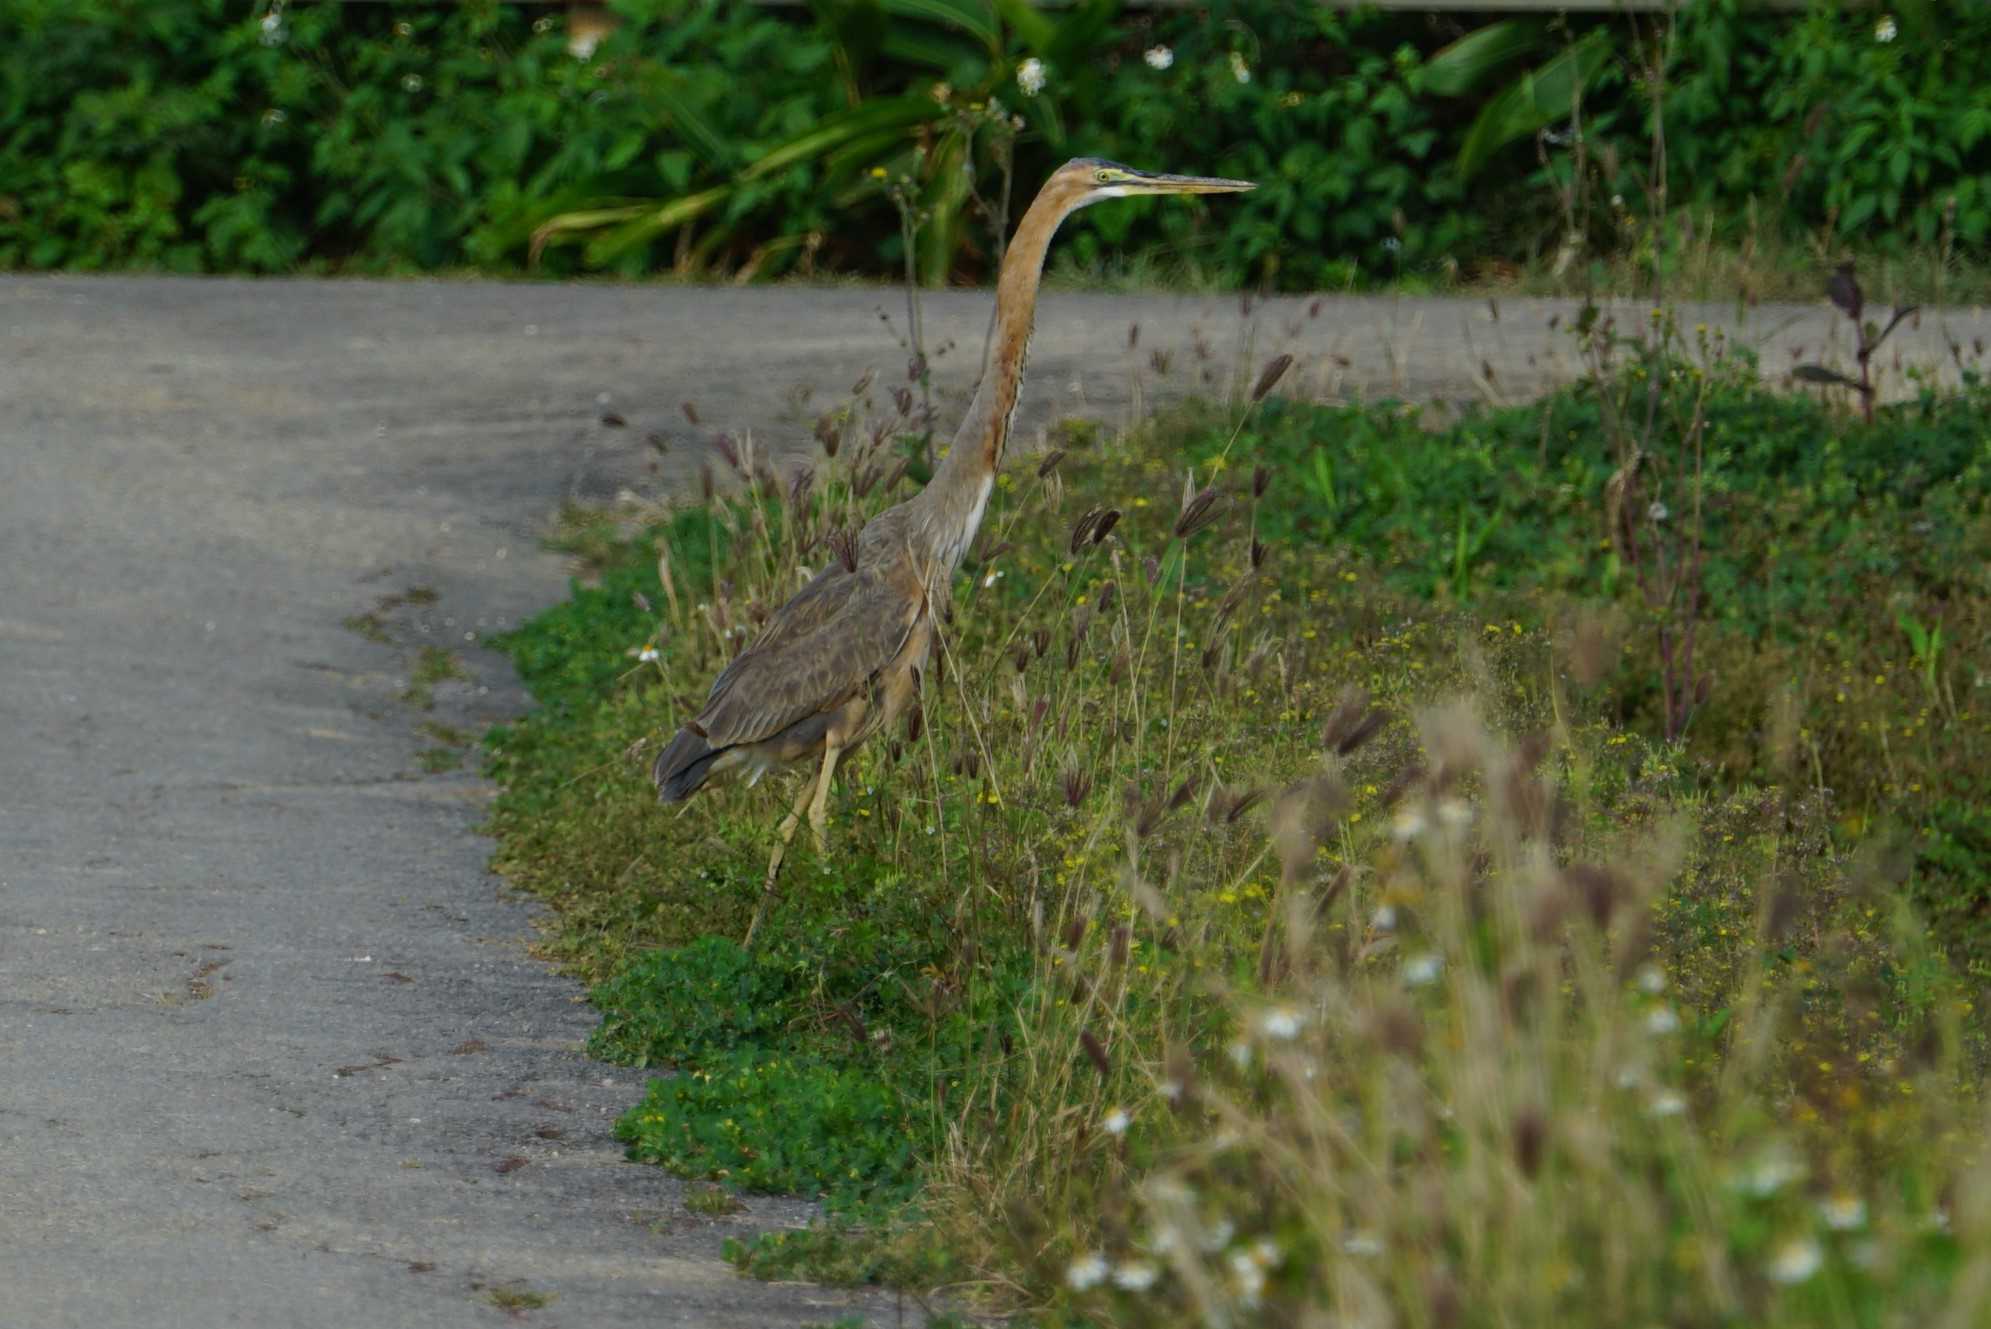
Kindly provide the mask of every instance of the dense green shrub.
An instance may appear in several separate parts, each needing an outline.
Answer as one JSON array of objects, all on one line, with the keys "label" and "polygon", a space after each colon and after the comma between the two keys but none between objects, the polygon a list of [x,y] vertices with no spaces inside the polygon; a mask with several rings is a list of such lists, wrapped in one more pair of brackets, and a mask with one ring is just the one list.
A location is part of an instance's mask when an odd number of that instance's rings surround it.
[{"label": "dense green shrub", "polygon": [[[1915,22],[1830,6],[1795,18],[1702,0],[1665,31],[1604,17],[1512,31],[1508,60],[1469,69],[1456,44],[1475,24],[1464,17],[1332,11],[1296,0],[1220,0],[1207,8],[1120,12],[1112,0],[1038,12],[1020,0],[940,5],[861,0],[804,9],[700,0],[616,0],[622,27],[585,58],[569,53],[557,13],[515,4],[238,6],[221,0],[18,0],[0,10],[0,266],[204,270],[520,268],[536,257],[550,268],[901,272],[910,232],[926,280],[985,273],[1022,196],[1061,158],[1079,153],[1256,177],[1264,186],[1215,229],[1199,208],[1094,210],[1074,220],[1068,260],[1087,267],[1152,253],[1228,282],[1305,288],[1472,267],[1569,242],[1630,254],[1647,245],[1648,69],[1664,66],[1669,195],[1732,233],[1826,234],[1836,243],[1895,249],[1942,239],[1980,256],[1991,231],[1991,91],[1969,64],[1991,38],[1991,10]],[[1555,109],[1522,115],[1518,132],[1479,138],[1473,171],[1457,164],[1483,109],[1513,94],[1515,77],[1575,41],[1590,75],[1580,127]]]}]

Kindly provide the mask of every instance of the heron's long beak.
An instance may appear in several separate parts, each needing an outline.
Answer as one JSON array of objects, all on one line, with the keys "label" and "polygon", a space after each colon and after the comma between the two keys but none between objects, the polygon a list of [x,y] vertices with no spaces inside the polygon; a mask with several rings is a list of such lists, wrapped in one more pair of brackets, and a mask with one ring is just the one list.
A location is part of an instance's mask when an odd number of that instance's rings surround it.
[{"label": "heron's long beak", "polygon": [[1249,191],[1256,187],[1255,182],[1225,178],[1156,173],[1130,173],[1130,178],[1121,183],[1131,193],[1174,194],[1205,194]]}]

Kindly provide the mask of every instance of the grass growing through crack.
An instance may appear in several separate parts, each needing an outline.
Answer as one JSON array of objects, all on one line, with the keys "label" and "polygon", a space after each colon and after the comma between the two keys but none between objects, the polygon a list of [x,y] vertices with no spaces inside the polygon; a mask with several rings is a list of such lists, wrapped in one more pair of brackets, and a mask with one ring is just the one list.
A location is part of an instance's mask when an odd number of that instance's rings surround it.
[{"label": "grass growing through crack", "polygon": [[832,1228],[740,1248],[752,1269],[961,1284],[1066,1323],[1266,1322],[1859,1324],[1983,1314],[1990,1224],[1974,1087],[1976,903],[1988,889],[1970,818],[1982,803],[1986,404],[1982,392],[1895,409],[1879,432],[1684,362],[1661,388],[1706,398],[1710,687],[1678,743],[1656,742],[1651,607],[1610,563],[1601,394],[1650,390],[1631,374],[1430,433],[1399,408],[1187,412],[1011,470],[958,588],[952,623],[916,726],[874,739],[841,779],[828,857],[797,843],[760,948],[739,950],[780,801],[761,790],[714,789],[679,813],[657,808],[641,760],[840,531],[891,500],[907,459],[856,403],[819,428],[826,455],[804,480],[729,455],[745,495],[589,541],[599,577],[507,643],[543,710],[491,736],[501,867],[562,911],[548,949],[597,983],[597,1056],[672,1071],[618,1127],[635,1155],[723,1185],[819,1193],[869,1240]]},{"label": "grass growing through crack", "polygon": [[401,693],[401,700],[420,709],[433,709],[436,685],[444,682],[464,679],[468,676],[459,658],[451,650],[425,645],[420,648],[406,689]]}]

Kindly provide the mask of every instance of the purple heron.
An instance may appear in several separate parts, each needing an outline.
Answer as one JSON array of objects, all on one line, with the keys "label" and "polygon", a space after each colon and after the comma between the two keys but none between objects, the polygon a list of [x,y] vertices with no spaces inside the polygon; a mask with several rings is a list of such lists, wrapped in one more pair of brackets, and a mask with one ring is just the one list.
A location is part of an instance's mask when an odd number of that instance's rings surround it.
[{"label": "purple heron", "polygon": [[1252,189],[1249,181],[1144,172],[1092,157],[1069,161],[1051,175],[1021,219],[1005,255],[997,281],[995,319],[980,382],[962,423],[927,485],[917,495],[876,515],[858,533],[853,558],[835,558],[769,619],[756,640],[720,672],[703,707],[658,754],[651,771],[663,803],[681,803],[713,776],[737,771],[754,780],[771,769],[807,762],[818,772],[803,784],[781,828],[747,941],[760,925],[784,855],[805,811],[821,850],[833,777],[840,759],[866,738],[893,723],[916,697],[956,570],[983,518],[1016,408],[1046,251],[1061,222],[1075,210],[1106,199],[1144,195],[1229,193]]}]

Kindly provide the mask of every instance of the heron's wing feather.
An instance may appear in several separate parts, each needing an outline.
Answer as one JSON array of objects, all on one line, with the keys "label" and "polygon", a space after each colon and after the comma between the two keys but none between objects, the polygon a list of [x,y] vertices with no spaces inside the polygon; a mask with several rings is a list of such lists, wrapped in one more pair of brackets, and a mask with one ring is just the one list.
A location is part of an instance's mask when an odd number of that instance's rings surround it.
[{"label": "heron's wing feather", "polygon": [[861,567],[853,573],[835,564],[775,615],[757,643],[723,670],[695,724],[714,748],[761,741],[816,713],[844,701],[894,658],[904,643],[922,608],[918,594],[908,595],[874,568]]},{"label": "heron's wing feather", "polygon": [[757,655],[778,650],[797,639],[804,639],[819,629],[845,606],[854,589],[855,576],[833,560],[768,620],[749,647],[725,666],[715,681],[708,696],[708,707],[728,690],[735,675]]}]

